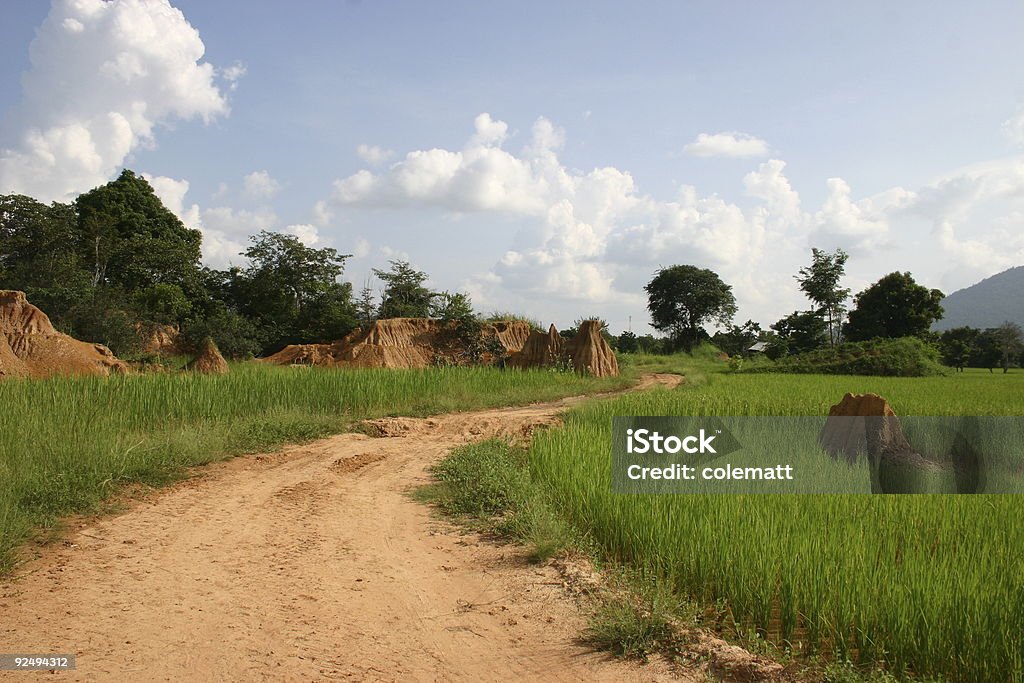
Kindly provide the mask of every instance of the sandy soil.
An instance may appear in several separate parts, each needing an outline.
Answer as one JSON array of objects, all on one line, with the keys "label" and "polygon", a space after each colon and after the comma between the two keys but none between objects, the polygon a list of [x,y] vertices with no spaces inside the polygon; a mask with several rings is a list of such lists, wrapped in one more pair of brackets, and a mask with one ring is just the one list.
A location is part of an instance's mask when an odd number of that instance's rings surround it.
[{"label": "sandy soil", "polygon": [[[374,420],[376,436],[345,434],[273,454],[244,457],[202,469],[195,478],[153,494],[120,515],[89,522],[0,583],[0,652],[77,653],[78,670],[56,676],[72,680],[459,680],[705,680],[700,672],[670,671],[665,664],[642,665],[615,661],[576,642],[585,621],[555,568],[528,565],[519,549],[493,544],[460,532],[409,497],[408,490],[429,480],[428,468],[455,446],[491,435],[518,436],[557,420],[557,413],[582,399],[428,418]],[[645,377],[642,386],[678,384],[678,375]],[[0,679],[24,680],[28,674],[0,672]]]}]

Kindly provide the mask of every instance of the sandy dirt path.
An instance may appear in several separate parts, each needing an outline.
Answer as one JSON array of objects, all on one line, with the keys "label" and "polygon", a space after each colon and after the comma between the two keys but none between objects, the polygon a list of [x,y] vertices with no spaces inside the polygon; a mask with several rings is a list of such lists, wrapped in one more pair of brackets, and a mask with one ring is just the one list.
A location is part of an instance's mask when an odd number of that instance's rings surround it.
[{"label": "sandy dirt path", "polygon": [[[519,549],[491,544],[461,533],[409,497],[409,490],[430,480],[428,468],[454,447],[483,437],[520,435],[557,420],[557,413],[581,400],[576,398],[551,403],[414,419],[396,418],[377,421],[382,437],[347,433],[273,454],[242,457],[201,469],[197,476],[167,490],[155,492],[120,515],[92,521],[0,583],[0,652],[77,653],[77,671],[57,675],[68,680],[440,680],[656,680],[670,677],[665,666],[627,664],[593,652],[576,641],[585,622],[554,568],[528,565]],[[645,377],[641,387],[677,384],[681,377],[665,375]],[[0,679],[24,680],[32,674],[0,672]]]}]

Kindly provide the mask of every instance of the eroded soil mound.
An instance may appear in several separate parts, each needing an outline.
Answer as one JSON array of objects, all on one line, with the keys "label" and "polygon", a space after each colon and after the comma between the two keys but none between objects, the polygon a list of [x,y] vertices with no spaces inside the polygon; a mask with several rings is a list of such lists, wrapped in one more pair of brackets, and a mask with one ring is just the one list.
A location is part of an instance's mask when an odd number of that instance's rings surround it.
[{"label": "eroded soil mound", "polygon": [[882,440],[903,439],[898,420],[894,411],[885,398],[873,393],[859,394],[847,393],[839,403],[830,407],[829,417],[819,435],[819,442],[826,451],[835,458],[842,458],[852,463],[860,456],[868,452],[870,431],[872,440]]},{"label": "eroded soil mound", "polygon": [[386,368],[423,368],[438,364],[467,364],[475,355],[479,361],[486,364],[494,361],[498,349],[505,355],[517,353],[531,334],[528,322],[510,321],[481,324],[479,339],[470,339],[453,323],[421,318],[396,318],[376,321],[365,330],[357,330],[343,339],[331,344],[292,345],[262,360],[280,365],[311,365],[327,367]]},{"label": "eroded soil mound", "polygon": [[291,345],[262,360],[279,365],[303,365],[328,367],[381,368],[422,368],[438,365],[492,364],[503,359],[508,366],[520,368],[570,366],[578,372],[602,377],[619,375],[619,367],[613,350],[601,334],[599,323],[595,321],[584,322],[578,334],[567,344],[552,324],[547,333],[532,329],[527,322],[507,321],[481,324],[478,335],[468,335],[457,324],[422,318],[395,318],[376,321],[365,330],[357,330],[343,339],[330,344]]},{"label": "eroded soil mound", "polygon": [[576,336],[566,343],[552,324],[547,334],[537,331],[532,332],[521,351],[509,358],[508,365],[521,368],[571,366],[576,372],[602,377],[619,375],[619,367],[614,351],[601,334],[601,327],[598,321],[591,320],[583,322]]},{"label": "eroded soil mound", "polygon": [[567,345],[567,351],[573,363],[574,369],[580,373],[588,373],[598,377],[619,376],[619,368],[617,359],[611,347],[601,334],[601,324],[593,319],[583,322],[578,333]]},{"label": "eroded soil mound", "polygon": [[135,328],[141,343],[141,349],[142,353],[166,356],[184,355],[188,350],[181,336],[180,329],[175,325],[155,324],[146,325],[139,323]]},{"label": "eroded soil mound", "polygon": [[190,371],[202,374],[225,374],[229,373],[230,369],[228,364],[220,352],[218,347],[212,338],[207,337],[203,342],[197,357],[187,364],[186,369]]},{"label": "eroded soil mound", "polygon": [[552,323],[547,333],[536,330],[531,331],[520,351],[508,359],[508,366],[522,368],[554,366],[564,361],[566,354],[565,342]]},{"label": "eroded soil mound", "polygon": [[41,378],[56,375],[108,375],[112,372],[119,373],[127,372],[129,366],[116,358],[111,351],[104,346],[80,341],[56,331],[45,313],[28,302],[23,291],[0,290],[0,377],[24,377]]}]

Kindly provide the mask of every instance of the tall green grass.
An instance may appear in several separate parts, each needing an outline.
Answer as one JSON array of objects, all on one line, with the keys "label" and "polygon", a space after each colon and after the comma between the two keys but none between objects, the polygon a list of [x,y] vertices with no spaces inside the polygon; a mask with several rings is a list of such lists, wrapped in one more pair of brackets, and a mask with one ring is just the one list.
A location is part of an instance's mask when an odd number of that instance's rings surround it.
[{"label": "tall green grass", "polygon": [[611,417],[618,415],[822,415],[848,391],[881,393],[904,415],[1024,415],[1024,374],[966,373],[955,377],[895,378],[710,374],[697,385],[594,402],[569,413],[564,428],[538,433],[530,452],[531,471],[561,515],[590,535],[606,555],[669,583],[680,594],[710,604],[722,605],[740,629],[754,628],[774,642],[868,664],[882,663],[896,673],[961,681],[1024,681],[1024,499],[1012,496],[615,495],[610,488]]},{"label": "tall green grass", "polygon": [[101,378],[58,378],[42,381],[0,381],[0,570],[12,563],[13,549],[35,529],[52,523],[62,514],[93,510],[119,486],[131,482],[158,484],[180,476],[185,467],[345,430],[354,420],[387,415],[415,415],[522,403],[615,388],[628,382],[622,379],[602,380],[561,373],[470,368],[414,370],[327,370],[282,368],[257,364],[241,364],[224,376],[173,374]]}]

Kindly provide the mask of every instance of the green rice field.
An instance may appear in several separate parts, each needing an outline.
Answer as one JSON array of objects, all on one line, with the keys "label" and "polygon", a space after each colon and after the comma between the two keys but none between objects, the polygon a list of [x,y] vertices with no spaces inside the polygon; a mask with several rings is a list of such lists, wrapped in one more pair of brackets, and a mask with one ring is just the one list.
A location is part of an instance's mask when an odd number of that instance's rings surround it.
[{"label": "green rice field", "polygon": [[[604,557],[639,570],[701,605],[719,605],[737,630],[753,629],[780,647],[868,665],[880,664],[898,676],[957,681],[1024,681],[1024,500],[1014,495],[625,495],[612,493],[610,478],[611,417],[634,415],[822,415],[847,392],[876,392],[888,398],[899,415],[1024,415],[1024,374],[976,372],[929,378],[881,378],[801,375],[750,375],[721,373],[697,364],[682,387],[592,402],[567,414],[565,426],[538,434],[530,451],[530,470],[557,511],[596,543]],[[634,364],[656,365],[649,357]]]}]

